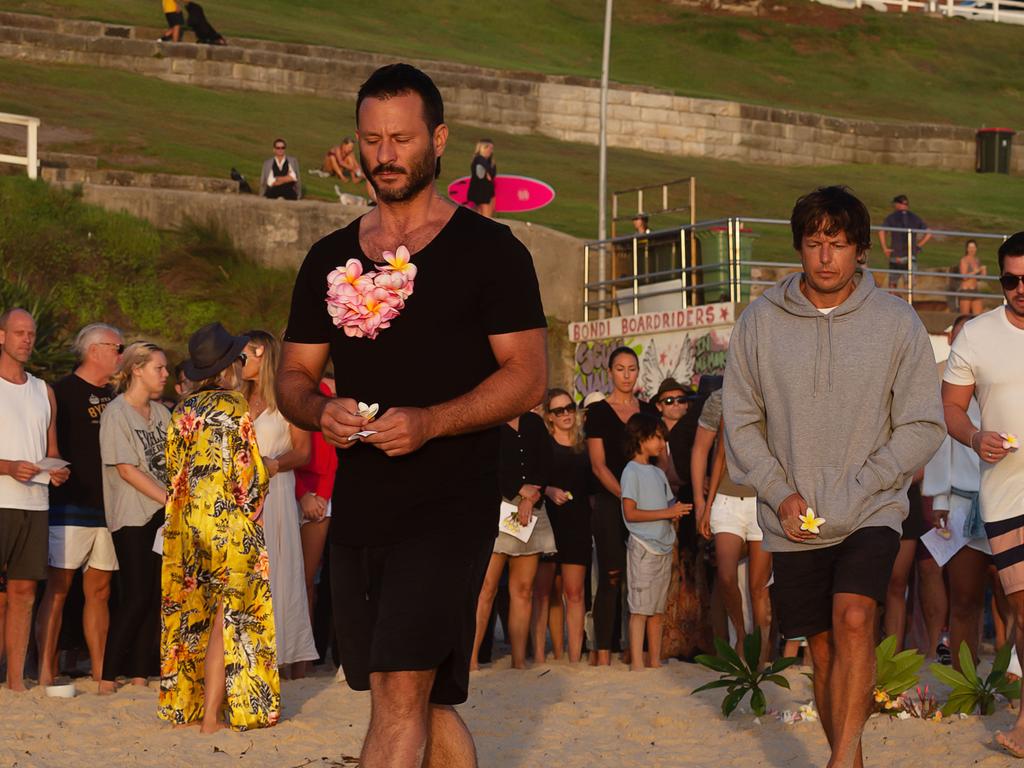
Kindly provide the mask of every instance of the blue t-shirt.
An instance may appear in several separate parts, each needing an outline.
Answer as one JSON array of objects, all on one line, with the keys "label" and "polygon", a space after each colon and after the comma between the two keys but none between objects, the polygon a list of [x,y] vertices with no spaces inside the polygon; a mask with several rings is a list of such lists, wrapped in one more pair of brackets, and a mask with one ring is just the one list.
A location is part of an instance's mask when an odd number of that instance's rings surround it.
[{"label": "blue t-shirt", "polygon": [[[631,460],[624,469],[620,481],[622,492],[622,499],[633,499],[638,509],[651,511],[668,508],[673,501],[673,497],[666,475],[659,467]],[[649,549],[659,554],[667,554],[671,552],[676,539],[675,532],[670,520],[665,519],[647,522],[629,522],[623,513],[625,524],[630,533]]]}]

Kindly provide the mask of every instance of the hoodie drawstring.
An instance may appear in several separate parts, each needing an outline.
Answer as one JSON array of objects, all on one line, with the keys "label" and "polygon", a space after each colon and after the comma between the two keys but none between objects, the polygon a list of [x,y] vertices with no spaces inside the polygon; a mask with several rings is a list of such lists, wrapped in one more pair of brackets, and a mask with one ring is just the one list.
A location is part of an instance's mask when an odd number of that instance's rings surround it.
[{"label": "hoodie drawstring", "polygon": [[819,316],[815,318],[816,338],[816,345],[814,358],[813,397],[817,397],[818,389],[819,367],[819,363],[821,352],[821,342],[820,325],[823,318]]},{"label": "hoodie drawstring", "polygon": [[834,365],[833,342],[832,335],[833,317],[833,313],[830,312],[826,317],[828,329],[828,348],[829,352],[828,367],[828,392],[832,394],[833,388],[833,369]]}]

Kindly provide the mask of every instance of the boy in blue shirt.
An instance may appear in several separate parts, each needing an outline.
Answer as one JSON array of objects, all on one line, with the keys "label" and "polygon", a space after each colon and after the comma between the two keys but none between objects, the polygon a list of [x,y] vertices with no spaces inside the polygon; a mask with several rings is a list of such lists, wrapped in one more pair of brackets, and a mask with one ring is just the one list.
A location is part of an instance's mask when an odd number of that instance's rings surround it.
[{"label": "boy in blue shirt", "polygon": [[674,501],[665,472],[653,464],[664,449],[668,434],[665,425],[655,416],[641,412],[632,416],[626,424],[627,452],[632,458],[623,471],[621,479],[623,517],[630,534],[627,546],[627,589],[630,614],[629,635],[631,671],[644,669],[643,644],[646,629],[649,667],[660,667],[662,616],[665,612],[672,568],[672,553],[676,538],[674,522],[692,510],[692,505]]}]

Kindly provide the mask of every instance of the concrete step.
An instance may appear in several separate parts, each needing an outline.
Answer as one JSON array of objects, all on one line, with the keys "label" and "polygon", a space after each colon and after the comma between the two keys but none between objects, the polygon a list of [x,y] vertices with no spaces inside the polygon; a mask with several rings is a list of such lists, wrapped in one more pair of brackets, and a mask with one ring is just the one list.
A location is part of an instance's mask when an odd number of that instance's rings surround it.
[{"label": "concrete step", "polygon": [[238,183],[229,179],[160,173],[142,173],[123,170],[74,167],[48,167],[44,165],[41,172],[42,178],[49,182],[62,185],[87,184],[110,186],[133,187],[227,194],[238,194]]}]

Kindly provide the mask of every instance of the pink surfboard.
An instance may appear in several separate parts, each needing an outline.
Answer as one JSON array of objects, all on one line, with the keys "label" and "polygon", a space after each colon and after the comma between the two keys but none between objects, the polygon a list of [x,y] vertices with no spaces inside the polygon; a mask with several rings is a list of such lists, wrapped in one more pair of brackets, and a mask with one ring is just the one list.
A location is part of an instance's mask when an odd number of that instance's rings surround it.
[{"label": "pink surfboard", "polygon": [[[495,213],[524,212],[539,209],[551,203],[555,197],[555,191],[550,185],[533,178],[514,175],[497,175],[495,182]],[[449,197],[459,205],[473,205],[466,200],[470,180],[468,176],[454,180],[448,187]]]}]

